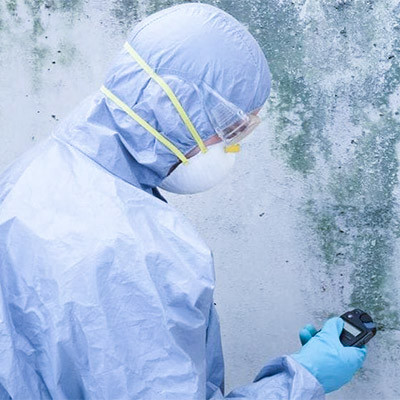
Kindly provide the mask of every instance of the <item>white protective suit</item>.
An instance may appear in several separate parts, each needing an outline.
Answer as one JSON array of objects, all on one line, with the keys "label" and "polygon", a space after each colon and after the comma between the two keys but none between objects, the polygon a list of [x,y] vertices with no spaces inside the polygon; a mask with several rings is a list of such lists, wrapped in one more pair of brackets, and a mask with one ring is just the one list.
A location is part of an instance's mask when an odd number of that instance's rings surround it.
[{"label": "white protective suit", "polygon": [[[59,126],[50,138],[21,157],[0,176],[0,399],[116,399],[155,400],[222,399],[224,370],[218,320],[213,304],[214,270],[211,252],[185,218],[157,196],[156,186],[165,178],[177,159],[166,147],[139,125],[99,90],[80,104]],[[245,28],[221,10],[202,4],[186,4],[162,11],[146,19],[133,30],[128,42],[154,70],[168,82],[170,75],[179,78],[169,83],[204,140],[213,135],[214,131],[190,83],[204,82],[247,113],[261,107],[270,93],[270,77],[267,63],[259,46]],[[143,70],[124,49],[107,75],[104,85],[171,141],[185,154],[196,145],[164,91]],[[274,400],[278,399],[316,400],[324,397],[323,389],[312,375],[291,358],[284,356],[269,363],[251,384],[235,389],[226,398]]]}]

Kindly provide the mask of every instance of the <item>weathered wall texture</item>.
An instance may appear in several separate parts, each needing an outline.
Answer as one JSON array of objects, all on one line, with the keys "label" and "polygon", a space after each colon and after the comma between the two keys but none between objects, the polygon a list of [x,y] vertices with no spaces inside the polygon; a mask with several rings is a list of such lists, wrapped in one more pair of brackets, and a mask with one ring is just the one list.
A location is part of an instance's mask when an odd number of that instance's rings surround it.
[{"label": "weathered wall texture", "polygon": [[[400,235],[398,167],[400,128],[400,4],[398,0],[248,0],[216,0],[209,2],[228,11],[248,26],[266,52],[274,78],[273,91],[268,105],[262,112],[264,123],[243,147],[233,175],[226,184],[200,195],[187,197],[169,196],[170,201],[193,221],[214,250],[218,283],[216,302],[221,315],[226,362],[228,388],[250,381],[267,358],[297,350],[297,330],[306,322],[320,323],[327,317],[357,306],[369,311],[379,323],[381,330],[371,344],[365,368],[350,385],[329,397],[333,399],[400,399],[400,382],[397,375],[400,365],[399,303]],[[83,98],[101,85],[103,75],[130,27],[143,16],[179,2],[156,0],[0,0],[0,169],[48,134],[63,117]]]}]

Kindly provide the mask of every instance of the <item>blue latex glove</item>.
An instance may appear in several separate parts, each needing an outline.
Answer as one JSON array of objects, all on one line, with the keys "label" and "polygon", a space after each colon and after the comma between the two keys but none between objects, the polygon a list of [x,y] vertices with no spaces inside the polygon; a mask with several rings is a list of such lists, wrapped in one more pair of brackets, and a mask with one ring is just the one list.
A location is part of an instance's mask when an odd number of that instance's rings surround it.
[{"label": "blue latex glove", "polygon": [[339,338],[344,326],[344,322],[341,318],[336,317],[328,320],[320,332],[312,334],[315,329],[312,325],[308,325],[300,331],[300,340],[305,343],[301,350],[291,356],[311,373],[316,377],[327,393],[338,389],[342,386],[350,381],[355,373],[362,365],[366,356],[366,348],[348,347],[342,345]]},{"label": "blue latex glove", "polygon": [[302,345],[304,345],[314,336],[315,336],[318,331],[317,330],[312,324],[307,324],[304,328],[300,330],[299,335],[300,340]]}]

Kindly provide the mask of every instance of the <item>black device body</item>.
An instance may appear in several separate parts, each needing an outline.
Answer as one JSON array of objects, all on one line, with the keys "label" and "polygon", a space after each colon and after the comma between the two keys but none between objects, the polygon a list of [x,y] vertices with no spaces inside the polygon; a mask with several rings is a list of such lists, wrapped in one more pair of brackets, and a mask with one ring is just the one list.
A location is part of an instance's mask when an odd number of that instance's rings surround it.
[{"label": "black device body", "polygon": [[340,337],[341,343],[345,346],[351,346],[360,347],[367,343],[376,333],[376,326],[371,317],[365,312],[359,309],[355,309],[344,313],[341,317],[345,322],[343,330]]}]

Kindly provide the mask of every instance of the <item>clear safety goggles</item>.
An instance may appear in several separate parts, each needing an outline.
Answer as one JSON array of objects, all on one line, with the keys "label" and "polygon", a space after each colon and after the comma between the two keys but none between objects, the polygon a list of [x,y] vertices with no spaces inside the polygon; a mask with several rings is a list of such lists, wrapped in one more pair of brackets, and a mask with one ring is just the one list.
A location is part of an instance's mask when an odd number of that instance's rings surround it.
[{"label": "clear safety goggles", "polygon": [[214,90],[205,84],[202,84],[199,89],[203,97],[203,105],[210,121],[219,137],[228,145],[236,144],[252,133],[257,126],[261,123],[261,119],[257,115],[246,113],[234,104],[226,100]]},{"label": "clear safety goggles", "polygon": [[215,129],[219,137],[225,142],[229,145],[236,144],[242,140],[254,131],[257,126],[261,123],[261,119],[257,115],[251,114],[245,114],[241,112],[241,114],[237,115],[235,119],[232,123],[227,122],[218,126],[215,122]]}]

